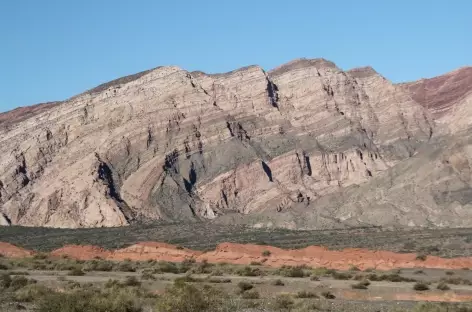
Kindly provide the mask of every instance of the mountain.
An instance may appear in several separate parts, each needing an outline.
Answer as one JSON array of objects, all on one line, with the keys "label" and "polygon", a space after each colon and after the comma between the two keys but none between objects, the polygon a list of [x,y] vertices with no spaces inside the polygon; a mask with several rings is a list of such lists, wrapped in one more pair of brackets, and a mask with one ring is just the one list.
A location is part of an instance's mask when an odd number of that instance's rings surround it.
[{"label": "mountain", "polygon": [[0,223],[68,228],[124,226],[134,222],[157,220],[185,222],[200,220],[211,222],[305,229],[320,229],[362,226],[405,227],[453,227],[472,226],[471,146],[468,126],[472,72],[468,67],[436,78],[395,85],[369,67],[343,71],[332,62],[322,59],[298,59],[267,72],[258,66],[249,66],[222,75],[186,71],[177,67],[161,67],[115,80],[67,100],[0,114]]}]

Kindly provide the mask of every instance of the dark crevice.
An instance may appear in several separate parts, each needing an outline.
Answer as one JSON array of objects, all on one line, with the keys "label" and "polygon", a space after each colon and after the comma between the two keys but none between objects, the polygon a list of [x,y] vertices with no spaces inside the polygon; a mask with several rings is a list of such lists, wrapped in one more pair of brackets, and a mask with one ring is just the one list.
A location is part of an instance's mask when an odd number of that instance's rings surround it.
[{"label": "dark crevice", "polygon": [[312,171],[310,159],[308,155],[304,152],[303,154],[307,168],[308,172],[306,173],[310,176],[312,175]]},{"label": "dark crevice", "polygon": [[168,173],[173,169],[174,173],[178,173],[178,169],[176,166],[178,160],[179,154],[178,150],[176,149],[174,149],[171,153],[166,155],[165,157],[165,161],[163,167],[164,171]]},{"label": "dark crevice", "polygon": [[267,87],[266,89],[270,103],[272,106],[278,109],[279,109],[278,103],[279,99],[278,93],[278,89],[277,85],[270,80],[269,77],[266,77],[267,81]]},{"label": "dark crevice", "polygon": [[372,172],[368,169],[366,169],[366,172],[369,177],[372,177]]},{"label": "dark crevice", "polygon": [[231,137],[234,137],[234,135],[230,122],[229,123],[227,120],[226,125],[230,133]]},{"label": "dark crevice", "polygon": [[363,153],[359,150],[357,150],[358,156],[359,156],[362,161],[363,159]]},{"label": "dark crevice", "polygon": [[12,223],[11,219],[6,215],[7,214],[2,213],[3,217],[7,222],[7,223],[11,225]]},{"label": "dark crevice", "polygon": [[48,141],[52,139],[53,136],[51,131],[49,130],[50,129],[46,130],[46,140],[48,140]]},{"label": "dark crevice", "polygon": [[264,171],[268,177],[270,182],[273,182],[273,179],[272,172],[269,166],[263,161],[261,161],[262,167]]},{"label": "dark crevice", "polygon": [[239,122],[237,123],[238,129],[238,135],[237,133],[238,138],[242,141],[243,140],[250,140],[250,136],[248,135],[246,130],[242,127],[242,126]]},{"label": "dark crevice", "polygon": [[150,127],[149,127],[147,132],[147,136],[146,147],[149,148],[153,140],[152,132]]},{"label": "dark crevice", "polygon": [[226,206],[228,207],[228,199],[226,194],[222,189],[221,194]]},{"label": "dark crevice", "polygon": [[101,159],[97,152],[95,155],[99,163],[97,170],[98,178],[107,186],[108,190],[108,196],[115,201],[120,210],[123,214],[125,218],[128,222],[134,219],[134,216],[132,211],[129,207],[127,203],[122,199],[119,190],[119,186],[113,177],[113,171],[109,165],[105,162],[101,160]]},{"label": "dark crevice", "polygon": [[192,162],[189,174],[188,180],[184,178],[183,177],[184,185],[186,190],[189,194],[192,193],[193,188],[196,183],[197,179],[197,175],[196,171],[194,167],[194,163]]},{"label": "dark crevice", "polygon": [[117,191],[115,184],[113,180],[112,170],[110,168],[105,162],[100,161],[98,169],[98,175],[99,179],[103,181],[108,187],[109,191],[109,196],[115,199],[119,202],[122,202],[120,195]]}]

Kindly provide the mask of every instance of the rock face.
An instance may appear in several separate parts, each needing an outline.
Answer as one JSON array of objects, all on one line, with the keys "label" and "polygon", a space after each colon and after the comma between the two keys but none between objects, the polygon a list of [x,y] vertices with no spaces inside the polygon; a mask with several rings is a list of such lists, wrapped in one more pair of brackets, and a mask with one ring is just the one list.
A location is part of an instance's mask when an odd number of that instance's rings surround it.
[{"label": "rock face", "polygon": [[[471,149],[467,133],[468,123],[467,104],[470,99],[470,76],[467,68],[458,88],[450,78],[437,78],[447,94],[442,102],[429,92],[440,92],[428,82],[394,85],[369,67],[343,71],[325,59],[299,59],[267,72],[256,65],[223,74],[209,74],[185,71],[177,67],[162,67],[115,80],[63,102],[33,108],[7,117],[0,115],[0,224],[16,224],[28,226],[79,227],[123,226],[141,220],[236,222],[257,226],[275,226],[291,228],[326,228],[373,225],[390,226],[472,226]],[[418,101],[421,92],[428,101]]]}]

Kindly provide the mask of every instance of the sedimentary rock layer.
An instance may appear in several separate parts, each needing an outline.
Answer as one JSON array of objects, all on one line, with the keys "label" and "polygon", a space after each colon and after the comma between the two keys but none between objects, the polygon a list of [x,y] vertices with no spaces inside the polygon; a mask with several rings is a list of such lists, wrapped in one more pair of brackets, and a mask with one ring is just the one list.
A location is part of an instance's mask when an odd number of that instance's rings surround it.
[{"label": "sedimentary rock layer", "polygon": [[[462,113],[435,120],[438,113],[428,109],[444,105],[419,103],[412,94],[420,87],[393,84],[369,67],[343,71],[333,63],[322,59],[299,59],[267,72],[255,65],[224,74],[189,72],[174,66],[158,68],[116,80],[62,102],[0,115],[0,225],[48,226],[69,228],[123,226],[144,220],[188,221],[200,219],[263,226],[316,229],[356,226],[472,226],[472,215],[469,159],[472,155],[469,141],[467,105],[460,104]],[[448,103],[465,96],[455,88],[445,88],[456,95],[443,98]],[[468,81],[468,70],[461,81]]]}]

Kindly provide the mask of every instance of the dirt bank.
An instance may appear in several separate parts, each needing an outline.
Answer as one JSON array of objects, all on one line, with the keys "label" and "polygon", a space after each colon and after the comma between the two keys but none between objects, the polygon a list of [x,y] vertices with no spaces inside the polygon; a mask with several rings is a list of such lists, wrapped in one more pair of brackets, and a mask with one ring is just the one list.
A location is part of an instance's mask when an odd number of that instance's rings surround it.
[{"label": "dirt bank", "polygon": [[[303,249],[289,250],[268,246],[244,244],[222,243],[213,251],[205,252],[196,251],[168,244],[155,242],[141,242],[122,249],[112,250],[106,250],[100,247],[89,246],[68,245],[51,252],[51,256],[64,256],[84,260],[99,258],[113,260],[122,260],[126,259],[137,260],[159,260],[177,262],[192,258],[198,261],[206,260],[211,263],[223,262],[237,264],[249,264],[253,262],[259,262],[272,267],[304,265],[315,267],[324,267],[336,269],[348,269],[355,266],[362,270],[370,268],[381,270],[388,270],[398,268],[427,268],[450,269],[472,268],[472,258],[467,257],[447,259],[433,256],[429,256],[422,260],[417,258],[417,254],[404,254],[386,251],[377,251],[365,249],[358,249],[330,250],[324,247],[311,246]],[[0,243],[0,253],[8,257],[25,257],[30,256],[34,253],[5,243]]]},{"label": "dirt bank", "polygon": [[15,246],[11,244],[7,243],[0,242],[0,255],[11,258],[19,258],[33,256],[34,252]]}]

